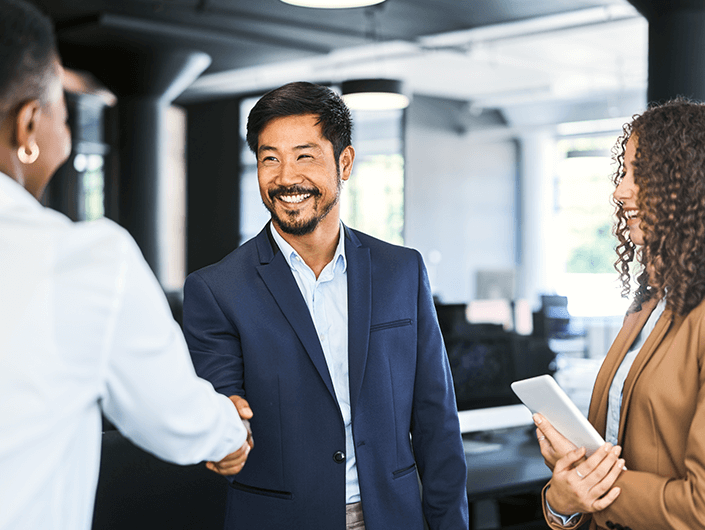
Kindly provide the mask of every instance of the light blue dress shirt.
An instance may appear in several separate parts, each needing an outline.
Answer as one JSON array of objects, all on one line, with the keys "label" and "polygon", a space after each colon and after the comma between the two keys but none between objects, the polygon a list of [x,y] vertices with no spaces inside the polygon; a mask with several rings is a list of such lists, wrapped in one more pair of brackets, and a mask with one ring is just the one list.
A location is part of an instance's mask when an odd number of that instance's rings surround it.
[{"label": "light blue dress shirt", "polygon": [[[635,360],[648,337],[656,325],[665,308],[666,299],[662,298],[654,309],[625,356],[613,379],[609,391],[605,441],[614,445],[618,444],[619,427],[621,416],[621,407],[624,383]],[[561,520],[563,525],[568,525],[579,513],[567,516],[556,513],[547,503],[550,512]]]},{"label": "light blue dress shirt", "polygon": [[654,328],[665,308],[666,303],[666,299],[662,298],[654,309],[620,365],[619,369],[616,373],[609,390],[607,417],[605,440],[613,445],[617,445],[618,441],[618,433],[620,421],[623,390],[624,384],[633,363],[650,334]]},{"label": "light blue dress shirt", "polygon": [[349,384],[348,343],[348,311],[347,266],[344,242],[344,228],[341,222],[339,239],[333,260],[325,266],[317,279],[312,270],[271,224],[271,232],[290,268],[311,315],[326,361],[345,426],[346,440],[346,504],[354,503],[360,501],[360,493],[352,429]]}]

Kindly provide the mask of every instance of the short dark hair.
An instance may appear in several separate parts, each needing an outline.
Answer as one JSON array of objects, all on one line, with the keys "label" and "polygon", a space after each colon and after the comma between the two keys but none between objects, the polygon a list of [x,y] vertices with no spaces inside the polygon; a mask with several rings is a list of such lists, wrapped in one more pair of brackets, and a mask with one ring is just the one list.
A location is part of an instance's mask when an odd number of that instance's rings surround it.
[{"label": "short dark hair", "polygon": [[55,36],[51,20],[30,3],[23,0],[0,0],[0,117],[20,102],[36,99],[43,100],[47,92],[48,83],[54,71],[54,60],[58,55]]},{"label": "short dark hair", "polygon": [[250,149],[257,154],[259,134],[272,119],[282,117],[309,114],[317,115],[319,119],[317,123],[321,124],[323,137],[330,141],[333,146],[336,163],[345,148],[351,145],[352,121],[350,112],[340,96],[327,87],[306,82],[293,82],[280,87],[267,93],[258,101],[249,114],[247,126],[247,142]]}]

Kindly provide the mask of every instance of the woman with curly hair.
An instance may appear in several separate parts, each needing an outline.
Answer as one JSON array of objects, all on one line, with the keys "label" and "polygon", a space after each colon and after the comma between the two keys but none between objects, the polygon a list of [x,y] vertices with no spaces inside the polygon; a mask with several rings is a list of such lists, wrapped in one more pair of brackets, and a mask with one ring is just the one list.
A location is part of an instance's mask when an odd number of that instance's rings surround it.
[{"label": "woman with curly hair", "polygon": [[554,473],[544,492],[544,509],[550,528],[574,528],[590,520],[590,529],[705,529],[705,296],[705,105],[680,99],[649,109],[626,126],[617,146],[615,183],[617,262],[625,297],[630,291],[631,281],[635,277],[634,301],[597,377],[588,418],[608,443],[586,459],[584,448],[577,449],[539,415],[535,416],[541,452]]}]

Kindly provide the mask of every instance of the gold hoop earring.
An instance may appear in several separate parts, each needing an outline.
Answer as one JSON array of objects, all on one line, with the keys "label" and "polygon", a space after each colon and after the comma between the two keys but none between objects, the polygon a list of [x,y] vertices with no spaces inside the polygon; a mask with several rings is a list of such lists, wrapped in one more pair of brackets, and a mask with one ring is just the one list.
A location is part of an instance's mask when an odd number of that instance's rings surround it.
[{"label": "gold hoop earring", "polygon": [[18,159],[24,164],[28,165],[34,163],[38,159],[39,155],[39,148],[36,142],[32,140],[28,148],[23,146],[20,146],[17,152]]}]

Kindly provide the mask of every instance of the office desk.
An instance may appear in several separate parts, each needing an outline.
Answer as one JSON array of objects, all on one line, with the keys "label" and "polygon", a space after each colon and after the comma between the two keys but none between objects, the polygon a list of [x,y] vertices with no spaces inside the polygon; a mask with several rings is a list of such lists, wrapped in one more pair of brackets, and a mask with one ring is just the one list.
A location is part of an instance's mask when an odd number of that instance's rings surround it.
[{"label": "office desk", "polygon": [[467,489],[469,502],[482,499],[492,499],[504,496],[540,490],[545,483],[550,479],[551,473],[545,464],[535,437],[533,427],[518,427],[501,431],[494,431],[480,434],[463,434],[463,440],[474,441],[495,445],[497,449],[484,452],[470,452],[466,449],[466,461],[468,469]]},{"label": "office desk", "polygon": [[[506,528],[546,528],[540,509],[540,491],[552,475],[543,460],[535,436],[533,427],[522,426],[501,430],[489,431],[479,434],[463,434],[463,440],[466,445],[466,461],[468,469],[467,489],[470,512],[470,528],[499,528],[504,522]],[[467,447],[472,444],[477,445],[481,447]]]}]

